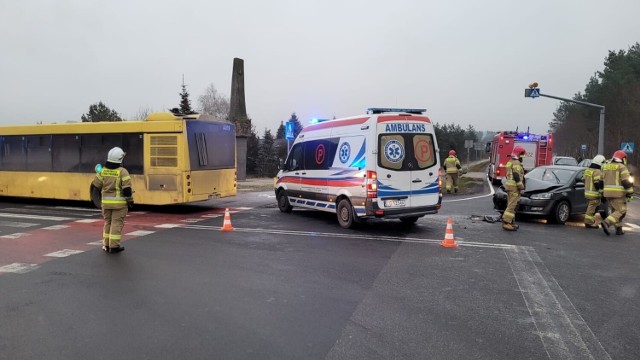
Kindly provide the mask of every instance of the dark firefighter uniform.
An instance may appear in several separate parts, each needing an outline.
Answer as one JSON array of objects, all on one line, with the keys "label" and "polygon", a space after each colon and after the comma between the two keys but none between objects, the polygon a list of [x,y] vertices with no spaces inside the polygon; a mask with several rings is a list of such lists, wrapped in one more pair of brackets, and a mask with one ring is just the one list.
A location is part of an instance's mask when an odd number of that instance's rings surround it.
[{"label": "dark firefighter uniform", "polygon": [[506,181],[504,186],[507,193],[507,206],[502,216],[503,225],[503,229],[510,231],[514,231],[518,229],[518,225],[515,224],[515,218],[516,208],[520,199],[521,195],[525,188],[524,177],[524,169],[518,157],[514,156],[506,163]]},{"label": "dark firefighter uniform", "polygon": [[117,252],[123,249],[120,245],[125,218],[128,212],[128,204],[132,195],[131,180],[129,173],[121,164],[108,162],[96,176],[93,181],[93,185],[97,188],[102,190],[102,214],[105,221],[103,231],[103,250],[110,252]]}]

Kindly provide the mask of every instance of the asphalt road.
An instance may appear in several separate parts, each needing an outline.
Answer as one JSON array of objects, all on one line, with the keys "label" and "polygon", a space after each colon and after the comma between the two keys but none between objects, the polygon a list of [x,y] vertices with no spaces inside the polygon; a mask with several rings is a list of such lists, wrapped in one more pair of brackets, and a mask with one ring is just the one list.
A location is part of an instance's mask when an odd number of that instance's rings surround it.
[{"label": "asphalt road", "polygon": [[[494,215],[488,184],[485,193],[446,195],[441,213],[423,218],[411,228],[394,221],[376,221],[353,230],[340,229],[334,215],[297,209],[291,214],[280,213],[270,192],[241,192],[238,197],[189,206],[139,209],[128,216],[124,238],[125,252],[105,255],[99,248],[101,225],[99,213],[85,204],[10,201],[0,203],[0,359],[536,359],[640,359],[640,259],[639,203],[631,202],[625,235],[606,237],[602,231],[584,229],[579,217],[561,227],[534,220],[522,221],[519,232],[504,232],[498,223],[483,222],[483,215]],[[452,221],[458,249],[440,247],[449,217]],[[225,207],[230,209],[234,232],[220,232]]]}]

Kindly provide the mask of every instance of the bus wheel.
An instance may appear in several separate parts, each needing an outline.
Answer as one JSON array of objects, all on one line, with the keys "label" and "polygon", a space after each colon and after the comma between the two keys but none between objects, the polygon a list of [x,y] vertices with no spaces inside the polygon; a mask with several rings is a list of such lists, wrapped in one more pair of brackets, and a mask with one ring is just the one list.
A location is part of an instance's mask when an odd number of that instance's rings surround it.
[{"label": "bus wheel", "polygon": [[344,198],[338,203],[337,210],[337,216],[339,224],[342,228],[351,228],[354,222],[354,218],[353,209],[348,199]]},{"label": "bus wheel", "polygon": [[287,213],[291,213],[292,211],[292,207],[289,202],[288,197],[285,190],[280,190],[277,195],[277,197],[278,207],[281,212]]},{"label": "bus wheel", "polygon": [[99,209],[101,208],[101,190],[92,185],[91,186],[90,192],[91,196],[91,200],[94,206]]}]

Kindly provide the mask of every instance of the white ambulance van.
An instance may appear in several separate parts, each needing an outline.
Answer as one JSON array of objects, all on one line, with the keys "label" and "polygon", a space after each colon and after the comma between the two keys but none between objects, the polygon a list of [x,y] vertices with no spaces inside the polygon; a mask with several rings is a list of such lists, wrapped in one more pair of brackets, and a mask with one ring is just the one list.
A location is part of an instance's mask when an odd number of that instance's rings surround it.
[{"label": "white ambulance van", "polygon": [[340,226],[346,228],[370,218],[397,219],[411,225],[424,215],[437,213],[441,205],[442,195],[441,172],[438,148],[433,126],[429,118],[423,115],[426,109],[404,109],[370,108],[365,115],[326,121],[305,127],[296,138],[276,178],[275,189],[279,209],[283,212],[290,212],[294,206],[336,213]]}]

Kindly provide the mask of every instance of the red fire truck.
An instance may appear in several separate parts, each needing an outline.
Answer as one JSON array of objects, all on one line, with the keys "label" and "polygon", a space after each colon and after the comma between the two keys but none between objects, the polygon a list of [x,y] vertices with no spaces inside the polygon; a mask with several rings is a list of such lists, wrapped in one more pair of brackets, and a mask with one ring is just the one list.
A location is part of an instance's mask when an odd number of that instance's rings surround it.
[{"label": "red fire truck", "polygon": [[495,184],[499,184],[506,174],[506,170],[505,166],[513,150],[514,146],[522,146],[526,151],[523,166],[526,172],[538,166],[551,164],[552,160],[553,146],[552,134],[538,135],[528,133],[520,133],[516,131],[502,131],[495,134],[491,142],[487,144],[487,152],[490,152],[490,160],[488,172],[489,179]]}]

